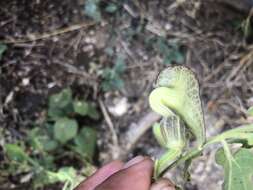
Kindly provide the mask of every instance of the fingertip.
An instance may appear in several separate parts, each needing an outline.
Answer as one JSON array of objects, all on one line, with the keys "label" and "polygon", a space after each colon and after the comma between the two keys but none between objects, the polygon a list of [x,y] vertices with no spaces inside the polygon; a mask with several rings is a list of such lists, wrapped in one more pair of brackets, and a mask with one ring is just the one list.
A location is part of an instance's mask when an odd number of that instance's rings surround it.
[{"label": "fingertip", "polygon": [[77,186],[76,190],[92,190],[98,185],[104,181],[109,177],[115,173],[119,171],[123,168],[124,163],[119,160],[115,160],[105,165],[94,173],[94,174]]},{"label": "fingertip", "polygon": [[134,176],[134,178],[139,178],[137,179],[145,181],[149,184],[151,183],[151,179],[153,172],[153,162],[150,158],[146,157],[144,157],[144,159],[140,162],[133,165],[126,169],[124,169],[128,176]]},{"label": "fingertip", "polygon": [[148,157],[145,157],[143,161],[141,163],[143,166],[144,167],[148,170],[153,171],[154,164],[153,160]]},{"label": "fingertip", "polygon": [[99,174],[99,176],[103,176],[103,178],[106,178],[119,171],[123,168],[124,164],[122,161],[118,160],[115,160],[105,165],[96,172],[98,177]]},{"label": "fingertip", "polygon": [[[154,164],[153,160],[148,157],[138,156],[129,161],[123,166],[122,170],[126,170],[128,171],[135,170],[145,171],[149,170],[147,171],[152,171],[153,169]],[[126,169],[130,169],[128,170]]]},{"label": "fingertip", "polygon": [[148,189],[150,188],[151,181],[151,177],[153,172],[153,161],[149,158],[145,157],[142,159],[138,158],[136,162],[136,160],[131,162],[131,165],[126,168],[121,169],[120,171],[111,176],[104,182],[98,186],[97,186],[96,190],[109,189],[114,190],[118,189],[123,190],[129,190],[129,186],[130,188],[131,186],[132,190]]},{"label": "fingertip", "polygon": [[144,160],[144,157],[142,156],[138,156],[133,158],[132,159],[125,163],[125,166],[124,164],[123,169],[129,168],[130,167]]},{"label": "fingertip", "polygon": [[154,165],[154,161],[150,158],[149,157],[145,157],[144,161],[146,161],[148,165],[153,166]]},{"label": "fingertip", "polygon": [[125,164],[121,161],[119,160],[115,160],[103,166],[102,168],[107,167],[111,167],[117,169],[122,169],[124,165]]},{"label": "fingertip", "polygon": [[141,173],[143,175],[145,175],[149,177],[151,177],[153,172],[153,168],[154,164],[152,160],[148,157],[144,157],[140,162],[133,164],[127,168],[125,168],[121,169],[127,171],[125,172],[134,173],[136,174]]}]

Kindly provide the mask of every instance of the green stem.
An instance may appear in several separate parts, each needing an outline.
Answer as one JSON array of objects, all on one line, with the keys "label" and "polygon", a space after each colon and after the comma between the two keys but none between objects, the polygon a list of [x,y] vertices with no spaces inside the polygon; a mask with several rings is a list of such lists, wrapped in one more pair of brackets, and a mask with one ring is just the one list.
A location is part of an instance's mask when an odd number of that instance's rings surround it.
[{"label": "green stem", "polygon": [[204,146],[209,146],[210,144],[219,143],[223,141],[223,140],[234,139],[244,139],[248,137],[250,136],[248,135],[253,135],[253,125],[248,125],[246,126],[240,127],[233,129],[231,129],[216,136],[212,137],[206,142]]},{"label": "green stem", "polygon": [[154,178],[156,179],[171,165],[179,158],[182,152],[182,150],[180,149],[169,149],[161,158],[155,161],[155,162]]},{"label": "green stem", "polygon": [[244,139],[246,138],[253,133],[253,125],[248,125],[246,126],[237,128],[229,130],[218,135],[210,138],[202,147],[198,148],[194,148],[188,151],[187,152],[187,153],[181,156],[176,162],[171,165],[170,165],[168,169],[172,168],[181,164],[182,163],[186,162],[187,160],[191,160],[195,158],[201,154],[204,149],[213,144],[220,143],[222,143],[224,148],[224,140],[227,144],[226,140],[231,139]]},{"label": "green stem", "polygon": [[232,185],[231,183],[232,181],[232,174],[233,176],[232,170],[233,172],[232,167],[232,163],[233,157],[231,153],[228,145],[226,141],[224,140],[222,140],[221,143],[222,143],[225,155],[228,162],[228,165],[230,169],[227,171],[229,171],[228,178],[229,178],[228,183],[229,181],[228,185],[228,189],[230,190]]}]

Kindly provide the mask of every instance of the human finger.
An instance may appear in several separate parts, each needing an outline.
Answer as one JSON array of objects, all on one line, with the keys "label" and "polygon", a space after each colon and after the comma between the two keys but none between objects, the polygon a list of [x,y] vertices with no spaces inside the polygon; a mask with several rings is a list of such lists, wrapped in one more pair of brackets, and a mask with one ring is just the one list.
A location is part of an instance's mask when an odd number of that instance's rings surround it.
[{"label": "human finger", "polygon": [[94,190],[95,187],[100,184],[104,181],[109,177],[115,173],[122,169],[124,164],[120,161],[114,161],[104,166],[98,170],[91,176],[81,183],[75,190]]},{"label": "human finger", "polygon": [[111,176],[95,189],[96,190],[129,190],[131,187],[131,190],[148,190],[150,189],[152,173],[153,169],[153,162],[150,158],[145,158],[137,163],[136,163],[128,165],[127,167],[114,174]]},{"label": "human finger", "polygon": [[175,190],[175,186],[174,185],[170,180],[163,178],[161,179],[160,179],[153,184],[152,185],[150,189],[151,190]]}]

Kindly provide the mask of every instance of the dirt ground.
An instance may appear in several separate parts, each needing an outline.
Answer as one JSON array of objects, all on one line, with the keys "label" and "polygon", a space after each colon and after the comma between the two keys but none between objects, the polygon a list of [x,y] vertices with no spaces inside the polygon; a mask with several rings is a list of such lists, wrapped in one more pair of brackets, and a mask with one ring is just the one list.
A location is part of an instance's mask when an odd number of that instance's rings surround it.
[{"label": "dirt ground", "polygon": [[[145,44],[145,39],[153,37],[162,37],[169,41],[175,41],[180,44],[180,50],[184,52],[185,59],[183,64],[191,68],[197,74],[200,84],[208,137],[226,129],[252,122],[246,115],[246,110],[253,105],[253,68],[252,64],[253,50],[250,38],[245,39],[242,32],[235,25],[237,21],[245,19],[247,14],[218,3],[191,1],[181,4],[171,0],[121,1],[122,5],[116,15],[102,12],[102,20],[98,23],[94,22],[84,14],[84,0],[36,0],[32,1],[24,0],[1,0],[0,5],[0,41],[6,43],[8,48],[0,62],[0,125],[4,130],[4,138],[11,142],[24,137],[24,131],[32,127],[34,123],[41,123],[44,118],[49,95],[65,87],[71,87],[76,97],[85,97],[90,100],[96,102],[98,108],[105,117],[97,127],[99,131],[98,150],[98,166],[115,158],[127,159],[135,155],[142,154],[151,156],[160,155],[161,151],[152,135],[151,130],[137,138],[137,144],[128,136],[136,125],[142,124],[147,128],[160,117],[151,114],[147,98],[152,88],[157,75],[161,69],[165,67],[162,56],[153,48],[148,48]],[[222,183],[222,171],[213,163],[215,146],[204,154],[193,166],[193,182],[186,185],[188,189],[218,189],[218,185]],[[112,58],[105,53],[107,48],[113,49],[114,56],[120,53],[126,57],[126,70],[122,76],[125,84],[121,90],[105,92],[100,89],[101,79],[96,71],[104,68],[113,66]],[[141,32],[137,33],[130,38],[127,34],[128,29],[136,32],[137,28],[142,28]],[[102,0],[101,7],[108,2]],[[0,148],[0,162],[3,152]],[[166,174],[173,178],[172,173]]]}]

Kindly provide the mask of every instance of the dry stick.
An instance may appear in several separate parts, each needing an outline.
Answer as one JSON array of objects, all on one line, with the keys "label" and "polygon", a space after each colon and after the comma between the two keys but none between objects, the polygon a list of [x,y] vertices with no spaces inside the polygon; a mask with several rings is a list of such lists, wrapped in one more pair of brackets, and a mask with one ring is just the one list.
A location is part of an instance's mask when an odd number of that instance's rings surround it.
[{"label": "dry stick", "polygon": [[119,151],[119,147],[118,138],[113,124],[110,117],[102,100],[100,98],[98,99],[100,107],[106,122],[112,135],[113,147],[113,159],[114,159],[118,158],[120,153]]},{"label": "dry stick", "polygon": [[206,83],[210,80],[221,71],[222,71],[222,70],[225,66],[225,64],[226,60],[222,63],[215,69],[211,72],[210,73],[207,77],[204,78],[204,82]]},{"label": "dry stick", "polygon": [[[250,59],[249,57],[249,61],[248,59],[247,63],[245,63],[240,72],[241,73],[243,73],[252,63],[252,61],[253,53]],[[235,77],[234,82],[236,83],[239,79],[241,76],[241,74],[239,74]]]},{"label": "dry stick", "polygon": [[222,104],[226,104],[232,107],[232,108],[240,113],[243,113],[241,114],[247,115],[247,111],[239,106],[233,102],[229,101],[226,99],[221,99],[217,101],[218,105]]},{"label": "dry stick", "polygon": [[251,60],[253,56],[253,50],[250,51],[250,52],[243,57],[242,58],[240,61],[240,62],[237,67],[236,67],[232,70],[230,74],[227,78],[227,80],[226,78],[227,83],[233,80],[231,79],[234,78],[240,71],[244,66],[253,63],[249,60]]},{"label": "dry stick", "polygon": [[135,18],[138,16],[132,9],[130,6],[125,3],[124,5],[123,3],[123,7],[129,14],[130,15]]},{"label": "dry stick", "polygon": [[126,43],[122,40],[121,42],[120,40],[120,44],[129,57],[130,57],[134,64],[138,63],[132,51],[128,48]]},{"label": "dry stick", "polygon": [[124,142],[125,140],[127,143],[126,147],[124,151],[120,156],[120,158],[125,159],[127,156],[132,150],[141,137],[144,135],[147,130],[151,128],[153,124],[161,118],[161,116],[153,112],[149,112],[149,113],[144,116],[144,117],[140,119],[138,123],[132,123],[129,128],[125,136]]},{"label": "dry stick", "polygon": [[65,69],[66,67],[67,72],[78,75],[82,76],[89,80],[95,81],[98,79],[95,77],[91,76],[83,70],[77,68],[70,63],[58,61],[57,59],[57,61],[53,61],[53,63],[63,66]]},{"label": "dry stick", "polygon": [[245,13],[249,12],[253,4],[252,1],[248,1],[242,0],[241,1],[235,0],[206,0],[206,2],[211,3],[219,3],[230,6],[239,11],[245,12]]},{"label": "dry stick", "polygon": [[70,32],[82,29],[83,28],[87,28],[95,25],[97,23],[91,22],[93,23],[83,23],[74,25],[61,29],[59,29],[49,33],[39,34],[30,34],[26,37],[18,39],[8,40],[6,40],[0,41],[0,43],[7,44],[24,43],[40,40],[46,39],[54,36],[59,35]]}]

